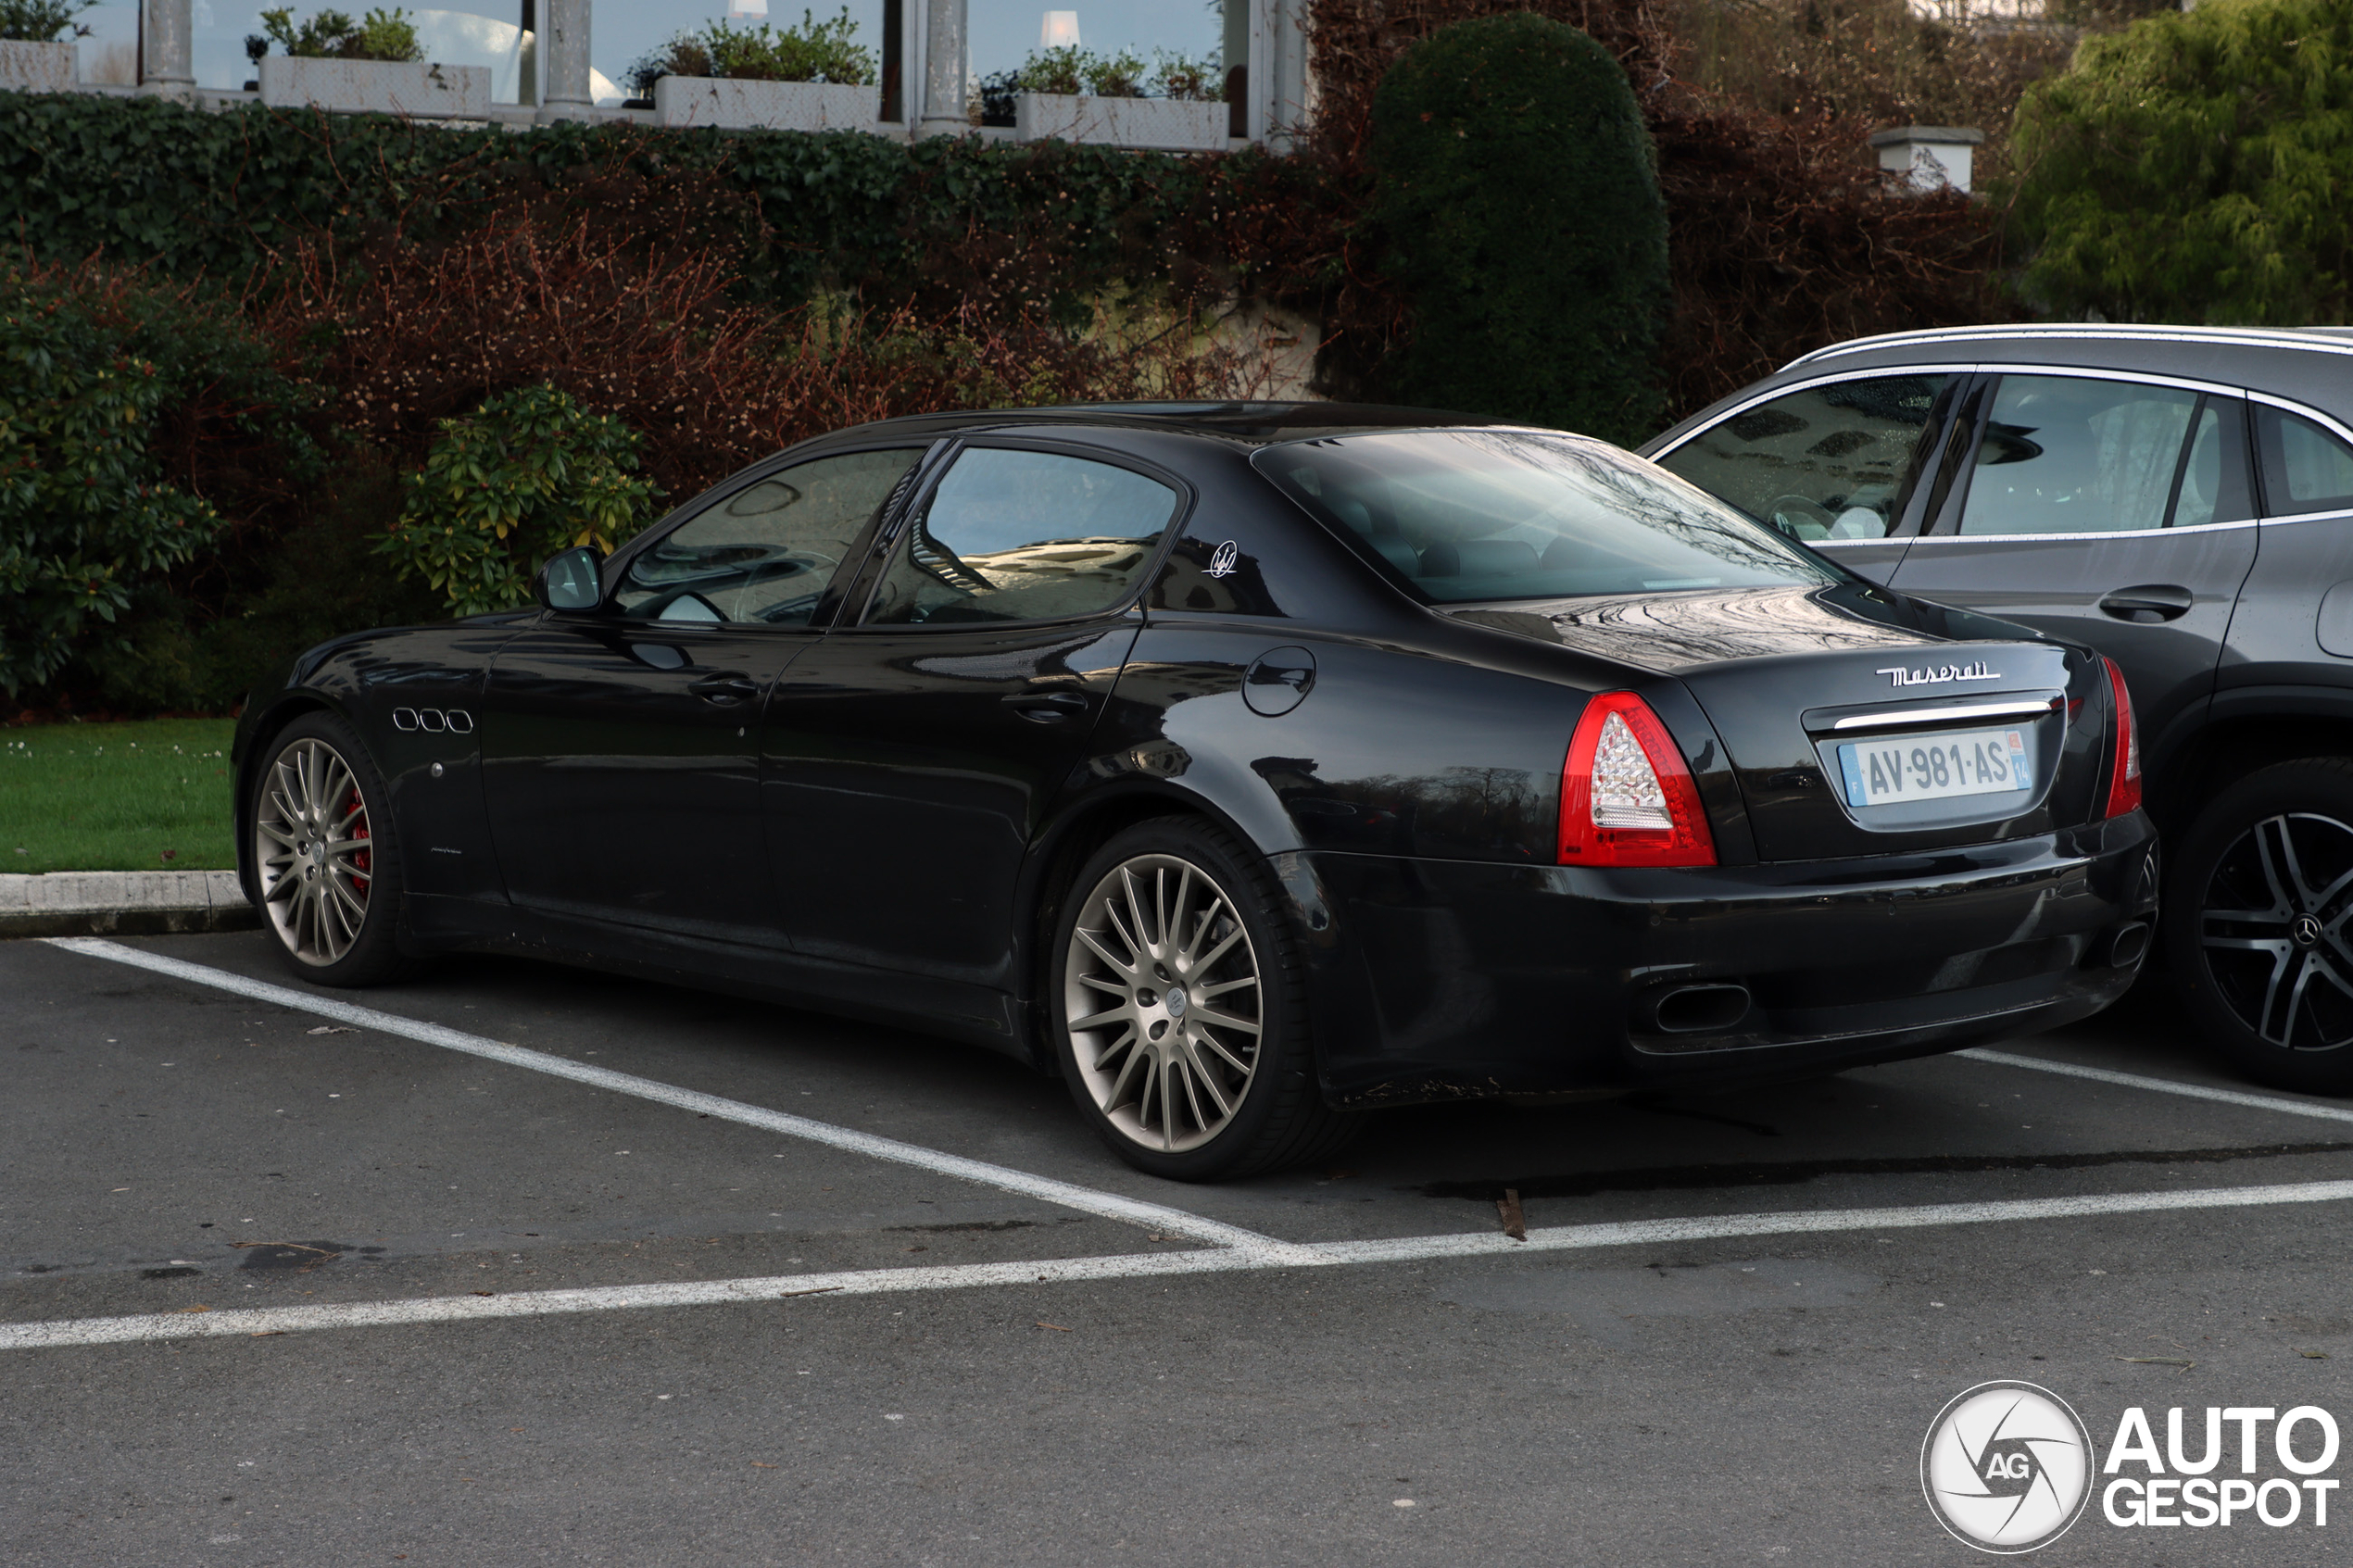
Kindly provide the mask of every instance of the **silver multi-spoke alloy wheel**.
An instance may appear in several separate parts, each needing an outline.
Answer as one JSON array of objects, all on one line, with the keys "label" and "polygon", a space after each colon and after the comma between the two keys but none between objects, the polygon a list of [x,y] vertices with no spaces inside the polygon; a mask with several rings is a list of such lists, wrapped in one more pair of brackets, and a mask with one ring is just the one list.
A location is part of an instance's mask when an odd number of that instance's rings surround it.
[{"label": "silver multi-spoke alloy wheel", "polygon": [[273,760],[258,792],[254,818],[255,864],[258,867],[263,909],[286,950],[305,964],[324,968],[346,958],[366,922],[372,884],[373,848],[368,810],[352,767],[332,746],[315,737],[292,741]]},{"label": "silver multi-spoke alloy wheel", "polygon": [[2296,1051],[2334,1050],[2353,1038],[2353,827],[2330,816],[2292,811],[2260,819],[2223,853],[2215,867],[2198,913],[2198,938],[2221,997],[2248,1029],[2271,1045]]},{"label": "silver multi-spoke alloy wheel", "polygon": [[1063,1008],[1082,1085],[1114,1130],[1141,1148],[1176,1154],[1205,1146],[1234,1121],[1252,1085],[1260,1056],[1264,1010],[1258,956],[1229,894],[1201,868],[1175,855],[1152,852],[1119,862],[1087,893],[1077,910],[1063,967]]}]

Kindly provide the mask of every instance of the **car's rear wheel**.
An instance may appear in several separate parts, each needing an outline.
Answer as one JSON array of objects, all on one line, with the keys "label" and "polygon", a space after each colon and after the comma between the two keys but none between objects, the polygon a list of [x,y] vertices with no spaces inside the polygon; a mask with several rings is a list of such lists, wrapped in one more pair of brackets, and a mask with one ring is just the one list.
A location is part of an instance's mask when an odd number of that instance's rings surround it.
[{"label": "car's rear wheel", "polygon": [[1299,943],[1265,862],[1217,829],[1191,819],[1164,817],[1119,833],[1083,866],[1055,923],[1051,996],[1055,1040],[1075,1099],[1114,1150],[1141,1170],[1178,1180],[1209,1180],[1280,1168],[1334,1153],[1354,1129],[1355,1119],[1324,1106],[1314,1066]]},{"label": "car's rear wheel", "polygon": [[305,978],[334,985],[364,985],[390,978],[407,966],[394,934],[401,888],[401,865],[382,778],[347,726],[329,714],[309,714],[298,719],[271,740],[270,756],[255,775],[248,812],[260,906],[267,928],[290,966]]},{"label": "car's rear wheel", "polygon": [[2261,770],[2225,790],[2196,820],[2175,859],[2164,911],[2170,969],[2208,1036],[2249,1076],[2281,1087],[2327,1094],[2353,1093],[2353,760],[2304,760]]}]

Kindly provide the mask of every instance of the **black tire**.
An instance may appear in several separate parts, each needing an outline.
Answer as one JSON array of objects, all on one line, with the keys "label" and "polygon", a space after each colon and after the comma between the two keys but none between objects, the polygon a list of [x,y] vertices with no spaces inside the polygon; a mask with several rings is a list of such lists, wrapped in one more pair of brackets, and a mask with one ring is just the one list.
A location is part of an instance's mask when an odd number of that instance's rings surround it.
[{"label": "black tire", "polygon": [[335,986],[364,986],[396,978],[411,967],[398,947],[396,926],[404,882],[401,848],[382,775],[351,727],[332,714],[314,712],[301,716],[271,738],[249,787],[245,822],[263,930],[290,970],[305,980]]},{"label": "black tire", "polygon": [[2185,836],[2168,880],[2162,922],[2171,978],[2208,1037],[2243,1073],[2267,1085],[2317,1094],[2353,1095],[2353,759],[2304,759],[2262,769],[2233,784],[2205,809]]},{"label": "black tire", "polygon": [[[1063,1075],[1082,1113],[1121,1159],[1151,1174],[1182,1181],[1210,1181],[1265,1172],[1327,1158],[1354,1134],[1361,1119],[1326,1107],[1315,1073],[1300,940],[1265,859],[1213,824],[1186,816],[1138,822],[1114,836],[1083,865],[1054,920],[1047,950],[1050,1027]],[[1073,997],[1103,1004],[1092,1012],[1073,1013]]]}]

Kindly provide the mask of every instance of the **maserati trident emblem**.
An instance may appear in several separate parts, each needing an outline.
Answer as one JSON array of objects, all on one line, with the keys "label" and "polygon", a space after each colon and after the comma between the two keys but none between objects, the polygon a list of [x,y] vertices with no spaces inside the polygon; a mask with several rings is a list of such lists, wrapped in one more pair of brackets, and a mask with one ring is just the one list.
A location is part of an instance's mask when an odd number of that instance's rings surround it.
[{"label": "maserati trident emblem", "polygon": [[1874,671],[1890,677],[1892,685],[1897,688],[1918,685],[2000,679],[1998,672],[1992,671],[1983,661],[1969,664],[1937,666],[1908,670],[1902,667],[1881,668]]},{"label": "maserati trident emblem", "polygon": [[1232,574],[1237,568],[1238,547],[1234,541],[1228,540],[1220,544],[1214,553],[1211,564],[1206,570],[1206,575],[1215,579],[1223,579]]}]

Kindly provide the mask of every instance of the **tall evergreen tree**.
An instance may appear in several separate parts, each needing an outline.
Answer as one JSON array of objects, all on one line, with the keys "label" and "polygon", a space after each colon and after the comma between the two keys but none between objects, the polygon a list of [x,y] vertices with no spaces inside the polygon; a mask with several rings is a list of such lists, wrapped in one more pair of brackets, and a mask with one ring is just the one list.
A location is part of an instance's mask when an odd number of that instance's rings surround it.
[{"label": "tall evergreen tree", "polygon": [[1387,266],[1411,297],[1412,335],[1396,361],[1390,391],[1403,401],[1558,426],[1629,444],[1653,432],[1661,406],[1654,355],[1669,302],[1666,213],[1657,186],[1654,147],[1624,71],[1601,44],[1568,25],[1525,12],[1453,23],[1405,53],[1385,76],[1375,97],[1370,153],[1378,179],[1375,215],[1388,239]]},{"label": "tall evergreen tree", "polygon": [[2022,171],[2016,217],[2032,256],[2024,282],[2040,302],[2069,316],[2096,311],[2108,320],[2296,325],[2346,320],[2353,267],[2353,0],[2205,0],[2195,11],[2153,16],[2112,35],[2087,40],[2069,69],[2032,90],[2020,107],[2014,140]]}]

